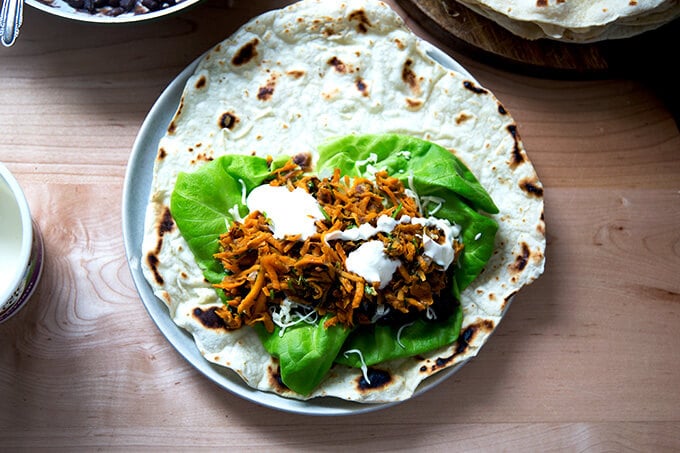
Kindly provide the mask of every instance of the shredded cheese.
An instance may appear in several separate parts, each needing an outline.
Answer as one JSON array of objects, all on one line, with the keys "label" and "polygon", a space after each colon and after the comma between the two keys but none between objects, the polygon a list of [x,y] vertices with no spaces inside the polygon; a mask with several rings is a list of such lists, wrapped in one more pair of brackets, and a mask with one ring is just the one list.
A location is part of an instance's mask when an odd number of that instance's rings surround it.
[{"label": "shredded cheese", "polygon": [[[441,209],[445,201],[443,198],[434,196],[428,196],[426,195],[421,197],[421,202],[423,202],[423,206],[429,216],[432,216]],[[433,209],[429,209],[428,207],[430,203],[434,203],[436,205]]]},{"label": "shredded cheese", "polygon": [[376,309],[375,313],[371,319],[371,324],[373,324],[390,312],[390,307],[383,304],[379,304]]},{"label": "shredded cheese", "polygon": [[352,349],[344,352],[344,355],[347,359],[348,355],[348,354],[355,353],[357,354],[361,363],[361,370],[365,381],[370,385],[370,380],[368,376],[368,368],[364,359],[362,352],[358,349]]},{"label": "shredded cheese", "polygon": [[401,336],[404,329],[414,325],[415,322],[411,322],[403,325],[400,327],[397,333],[397,337],[396,339],[398,344],[404,349],[405,349],[405,345],[401,342]]},{"label": "shredded cheese", "polygon": [[[296,303],[287,298],[282,301],[280,307],[273,306],[270,308],[272,320],[274,324],[280,327],[279,337],[283,336],[286,329],[303,322],[310,324],[315,324],[319,318],[317,312],[310,307]],[[296,310],[300,310],[307,313],[302,315]]]}]

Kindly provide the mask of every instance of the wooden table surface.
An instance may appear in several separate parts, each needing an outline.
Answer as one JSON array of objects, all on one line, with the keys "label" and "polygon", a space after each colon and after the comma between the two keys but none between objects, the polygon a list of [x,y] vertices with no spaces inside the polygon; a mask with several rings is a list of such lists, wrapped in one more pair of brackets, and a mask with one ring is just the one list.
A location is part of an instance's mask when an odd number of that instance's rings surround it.
[{"label": "wooden table surface", "polygon": [[[0,50],[0,157],[22,184],[46,245],[46,266],[36,294],[19,313],[0,327],[0,449],[50,447],[71,450],[222,448],[259,451],[342,450],[465,450],[676,451],[680,449],[680,134],[673,114],[677,93],[657,89],[652,74],[643,81],[621,74],[591,80],[547,79],[491,66],[438,42],[501,100],[514,117],[544,186],[548,242],[546,272],[536,283],[519,294],[501,325],[477,358],[438,387],[392,408],[357,416],[314,417],[285,413],[248,402],[216,386],[180,357],[149,317],[134,287],[124,252],[121,217],[122,189],[128,158],[139,127],[162,90],[187,64],[253,16],[290,1],[208,1],[186,13],[148,24],[114,27],[70,22],[27,7],[21,35],[15,47]],[[406,21],[424,37],[428,35],[408,17]]]}]

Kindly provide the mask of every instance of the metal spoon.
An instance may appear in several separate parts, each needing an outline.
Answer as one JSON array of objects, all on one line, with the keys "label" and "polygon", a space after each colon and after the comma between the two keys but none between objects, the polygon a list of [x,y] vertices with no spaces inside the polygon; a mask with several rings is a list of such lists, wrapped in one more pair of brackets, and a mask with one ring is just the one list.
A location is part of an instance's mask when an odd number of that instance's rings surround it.
[{"label": "metal spoon", "polygon": [[0,12],[0,39],[5,47],[9,47],[13,45],[18,35],[23,19],[23,0],[4,0]]}]

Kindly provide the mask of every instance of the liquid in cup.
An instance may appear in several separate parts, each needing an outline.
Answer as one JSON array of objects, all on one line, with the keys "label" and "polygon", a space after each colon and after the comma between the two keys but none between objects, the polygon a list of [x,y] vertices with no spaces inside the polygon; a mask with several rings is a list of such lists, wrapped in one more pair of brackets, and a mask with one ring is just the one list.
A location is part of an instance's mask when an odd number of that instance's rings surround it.
[{"label": "liquid in cup", "polygon": [[38,282],[42,272],[43,250],[42,238],[37,227],[32,219],[28,205],[20,186],[6,167],[0,163],[0,322],[7,320],[19,310],[31,296]]}]

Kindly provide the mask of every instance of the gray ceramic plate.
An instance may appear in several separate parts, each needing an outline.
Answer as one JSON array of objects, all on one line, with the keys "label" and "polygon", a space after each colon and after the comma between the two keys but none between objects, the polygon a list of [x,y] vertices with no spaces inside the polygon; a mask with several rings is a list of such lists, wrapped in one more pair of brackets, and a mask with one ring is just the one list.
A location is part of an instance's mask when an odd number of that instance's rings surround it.
[{"label": "gray ceramic plate", "polygon": [[[166,338],[186,360],[200,372],[218,385],[248,400],[269,407],[289,412],[313,415],[345,415],[369,412],[391,406],[398,403],[364,404],[333,398],[317,398],[306,401],[290,399],[251,388],[232,370],[212,364],[203,358],[190,335],[173,322],[164,303],[155,297],[140,268],[145,216],[152,180],[154,163],[159,143],[176,111],[186,82],[198,64],[199,58],[176,77],[164,91],[148,114],[137,136],[128,164],[123,193],[123,233],[128,262],[135,284],[148,313]],[[424,42],[430,56],[445,67],[465,74],[474,80],[472,76],[454,60],[442,51]],[[432,388],[456,372],[465,363],[461,363],[424,380],[415,392],[417,396]]]}]

